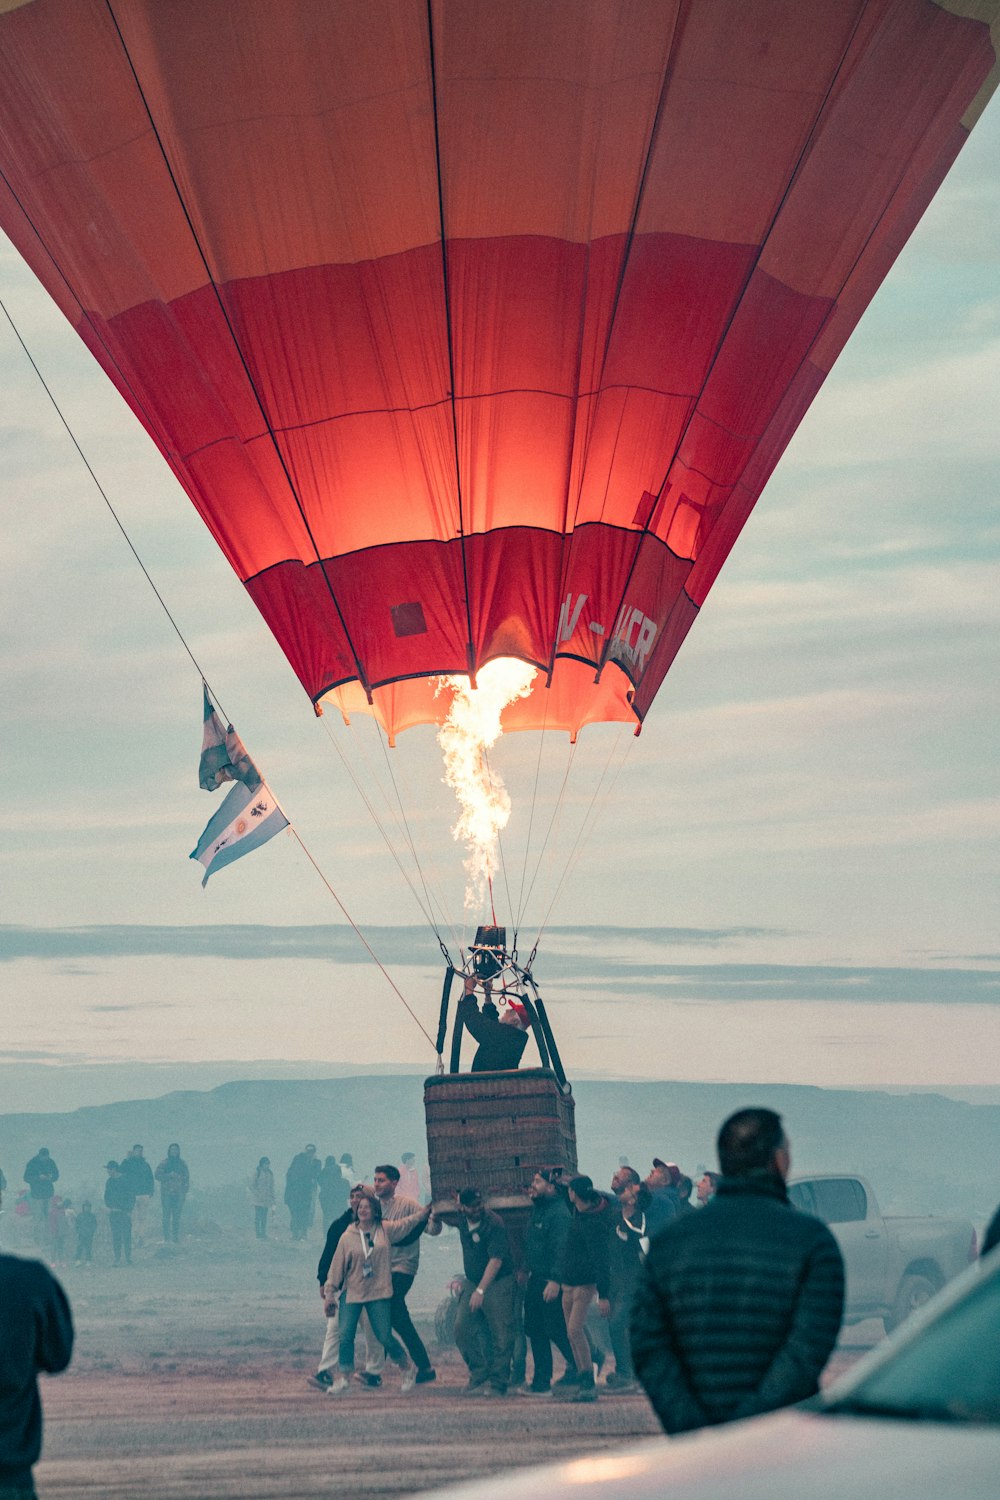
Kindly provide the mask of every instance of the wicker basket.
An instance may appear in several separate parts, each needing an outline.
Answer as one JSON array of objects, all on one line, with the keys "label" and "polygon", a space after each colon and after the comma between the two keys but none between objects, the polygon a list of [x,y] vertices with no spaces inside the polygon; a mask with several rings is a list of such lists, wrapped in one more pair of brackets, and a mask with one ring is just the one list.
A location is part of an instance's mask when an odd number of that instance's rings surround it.
[{"label": "wicker basket", "polygon": [[573,1095],[563,1091],[550,1068],[513,1071],[439,1075],[425,1080],[425,1108],[432,1198],[436,1214],[447,1222],[455,1222],[455,1194],[464,1187],[477,1186],[489,1207],[521,1217],[531,1205],[525,1189],[539,1166],[561,1165],[574,1174],[577,1164]]}]

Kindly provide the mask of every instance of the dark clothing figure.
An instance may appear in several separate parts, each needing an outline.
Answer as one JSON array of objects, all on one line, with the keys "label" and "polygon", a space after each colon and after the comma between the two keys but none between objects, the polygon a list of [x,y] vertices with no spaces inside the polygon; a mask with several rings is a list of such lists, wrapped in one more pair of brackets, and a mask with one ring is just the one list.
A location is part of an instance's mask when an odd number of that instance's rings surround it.
[{"label": "dark clothing figure", "polygon": [[570,1206],[561,1192],[554,1196],[535,1198],[525,1238],[525,1260],[528,1277],[524,1297],[524,1332],[530,1344],[533,1362],[532,1391],[540,1392],[550,1389],[553,1373],[552,1344],[562,1355],[568,1370],[576,1370],[567,1334],[560,1293],[545,1301],[544,1292],[547,1283],[558,1284],[571,1217]]},{"label": "dark clothing figure", "polygon": [[615,1359],[615,1387],[633,1383],[634,1373],[629,1330],[633,1303],[641,1269],[650,1245],[648,1223],[649,1190],[641,1186],[635,1205],[627,1215],[623,1206],[619,1215],[611,1245],[611,1315],[608,1327],[610,1340]]},{"label": "dark clothing figure", "polygon": [[516,1024],[502,1022],[495,1006],[487,999],[480,1012],[474,992],[462,997],[455,1013],[469,1033],[479,1044],[471,1066],[472,1072],[516,1070],[527,1044],[527,1033]]},{"label": "dark clothing figure", "polygon": [[26,1165],[23,1176],[29,1190],[30,1213],[32,1218],[34,1243],[40,1247],[46,1247],[49,1238],[48,1223],[50,1201],[54,1194],[54,1184],[59,1178],[58,1167],[46,1148],[42,1148]]},{"label": "dark clothing figure", "polygon": [[181,1157],[179,1146],[170,1144],[166,1158],[156,1167],[155,1180],[160,1183],[163,1235],[164,1242],[178,1243],[181,1214],[190,1183],[189,1169]]},{"label": "dark clothing figure", "polygon": [[[515,1279],[507,1230],[498,1214],[484,1208],[480,1220],[472,1225],[465,1218],[459,1223],[465,1280],[456,1311],[455,1340],[469,1371],[469,1388],[488,1385],[500,1394],[505,1394],[509,1385],[514,1342]],[[496,1276],[484,1293],[481,1308],[473,1309],[470,1304],[490,1260],[501,1261]]]},{"label": "dark clothing figure", "polygon": [[258,1240],[266,1239],[268,1220],[276,1200],[274,1176],[268,1158],[261,1158],[255,1171],[251,1174],[248,1184],[250,1198],[254,1208],[255,1224],[255,1235]]},{"label": "dark clothing figure", "polygon": [[349,1186],[337,1161],[330,1155],[316,1178],[323,1221],[324,1230],[328,1229],[333,1220],[342,1212],[348,1202]]},{"label": "dark clothing figure", "polygon": [[314,1201],[321,1167],[313,1151],[304,1150],[294,1157],[287,1170],[284,1193],[284,1202],[289,1210],[292,1239],[300,1241],[305,1239],[312,1220]]},{"label": "dark clothing figure", "polygon": [[669,1224],[673,1223],[681,1214],[681,1204],[676,1189],[672,1186],[665,1186],[646,1190],[649,1194],[649,1200],[646,1210],[647,1225],[650,1238],[658,1233]]},{"label": "dark clothing figure", "polygon": [[559,1278],[563,1286],[575,1287],[591,1285],[596,1287],[598,1299],[608,1299],[610,1294],[611,1256],[611,1244],[618,1207],[602,1196],[600,1207],[588,1212],[572,1211],[564,1246]]},{"label": "dark clothing figure", "polygon": [[481,1219],[474,1225],[464,1219],[458,1224],[462,1249],[464,1275],[477,1287],[490,1260],[498,1259],[501,1263],[494,1282],[510,1277],[513,1273],[513,1265],[507,1231],[500,1216],[491,1210],[483,1209]]},{"label": "dark clothing figure", "polygon": [[639,1278],[631,1319],[631,1346],[635,1368],[666,1431],[672,1434],[747,1417],[801,1401],[817,1393],[819,1376],[836,1342],[843,1310],[844,1268],[838,1244],[825,1224],[790,1207],[782,1180],[768,1171],[720,1180],[716,1197],[703,1211],[682,1217],[654,1238]]},{"label": "dark clothing figure", "polygon": [[135,1206],[136,1194],[130,1182],[117,1167],[109,1176],[105,1186],[104,1201],[108,1210],[114,1262],[118,1266],[124,1256],[125,1264],[132,1264],[132,1212]]},{"label": "dark clothing figure", "polygon": [[143,1156],[128,1155],[121,1160],[119,1169],[122,1176],[133,1188],[135,1197],[152,1197],[155,1192],[153,1170]]},{"label": "dark clothing figure", "polygon": [[93,1255],[93,1243],[97,1227],[97,1218],[89,1208],[80,1210],[76,1217],[75,1223],[76,1235],[76,1245],[75,1260],[79,1263],[91,1263]]},{"label": "dark clothing figure", "polygon": [[23,1177],[30,1190],[30,1197],[34,1200],[50,1200],[54,1194],[54,1184],[59,1178],[59,1169],[47,1150],[43,1149],[26,1164]]},{"label": "dark clothing figure", "polygon": [[40,1262],[0,1254],[0,1491],[34,1495],[31,1469],[41,1455],[42,1414],[37,1382],[38,1372],[58,1373],[68,1366],[73,1348],[73,1325],[68,1301],[60,1284]]},{"label": "dark clothing figure", "polygon": [[1000,1243],[1000,1208],[998,1208],[985,1232],[980,1254],[985,1255]]},{"label": "dark clothing figure", "polygon": [[353,1221],[353,1211],[349,1208],[328,1227],[324,1247],[319,1260],[317,1275],[320,1286],[325,1285],[332,1260],[338,1244],[343,1234]]}]

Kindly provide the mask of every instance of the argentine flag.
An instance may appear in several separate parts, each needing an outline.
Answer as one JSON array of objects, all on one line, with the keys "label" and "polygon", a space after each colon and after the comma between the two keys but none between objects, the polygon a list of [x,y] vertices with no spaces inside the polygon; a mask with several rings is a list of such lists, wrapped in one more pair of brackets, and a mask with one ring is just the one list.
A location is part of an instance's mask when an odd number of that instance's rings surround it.
[{"label": "argentine flag", "polygon": [[203,682],[203,739],[199,767],[199,783],[203,790],[215,791],[228,781],[242,781],[253,791],[260,785],[261,776],[231,724],[224,731],[208,692],[208,686]]},{"label": "argentine flag", "polygon": [[253,789],[237,781],[219,809],[210,820],[190,857],[202,863],[205,868],[202,886],[206,885],[210,875],[259,847],[290,824],[266,783],[261,782]]}]

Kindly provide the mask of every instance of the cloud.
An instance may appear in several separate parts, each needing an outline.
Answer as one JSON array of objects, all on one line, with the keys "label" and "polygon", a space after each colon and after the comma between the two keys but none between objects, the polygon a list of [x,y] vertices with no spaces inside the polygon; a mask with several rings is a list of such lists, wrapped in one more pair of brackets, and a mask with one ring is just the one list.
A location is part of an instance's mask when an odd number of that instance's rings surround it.
[{"label": "cloud", "polygon": [[[117,925],[62,928],[0,925],[0,962],[90,957],[115,958],[157,957],[220,958],[235,960],[298,959],[351,964],[365,961],[365,954],[355,932],[349,926],[270,926],[264,925],[144,926]],[[637,944],[676,948],[693,945],[717,947],[736,940],[771,939],[783,935],[769,928],[679,928],[565,927],[549,928],[546,938],[547,947],[554,955],[588,952],[588,965],[601,962],[599,951],[610,944]],[[438,966],[442,960],[434,936],[424,927],[365,926],[365,935],[385,961],[406,966]]]},{"label": "cloud", "polygon": [[91,1062],[90,1054],[83,1052],[65,1052],[43,1049],[0,1049],[0,1061],[16,1063],[27,1062],[64,1063]]},{"label": "cloud", "polygon": [[[691,1003],[761,1000],[787,1002],[901,1003],[945,1006],[963,1004],[1000,1006],[1000,971],[904,968],[848,968],[808,965],[680,965],[607,962],[598,976],[579,968],[576,975],[558,976],[572,978],[575,991],[605,991],[609,980],[616,980],[619,992],[634,998],[639,994],[654,1005],[659,997],[673,1004],[683,997]],[[663,990],[658,998],[654,988]]]},{"label": "cloud", "polygon": [[[642,1004],[724,1002],[764,999],[793,1002],[904,1002],[925,1005],[1000,1005],[1000,970],[936,965],[903,967],[790,963],[678,962],[671,955],[694,944],[715,949],[734,942],[771,942],[785,934],[760,929],[580,928],[564,927],[552,930],[546,937],[545,993],[604,1003],[609,992]],[[318,962],[352,967],[365,964],[366,956],[350,927],[272,927],[216,926],[177,928],[108,926],[71,929],[0,928],[0,959],[42,961],[76,955],[125,960],[145,958]],[[371,928],[365,933],[384,963],[431,972],[442,967],[433,937],[422,928]],[[97,1012],[125,1012],[174,1007],[172,1001],[94,1004],[87,1009]]]}]

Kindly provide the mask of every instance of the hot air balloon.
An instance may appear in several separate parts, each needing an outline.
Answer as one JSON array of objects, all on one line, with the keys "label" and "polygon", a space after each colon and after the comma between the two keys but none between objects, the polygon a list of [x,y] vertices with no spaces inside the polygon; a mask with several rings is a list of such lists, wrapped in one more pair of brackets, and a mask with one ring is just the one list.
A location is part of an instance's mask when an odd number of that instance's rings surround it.
[{"label": "hot air balloon", "polygon": [[389,736],[447,714],[440,678],[478,680],[496,662],[526,663],[537,675],[502,711],[505,731],[619,721],[639,726],[783,449],[966,138],[996,81],[997,0],[474,0],[9,0],[0,7],[0,222],[150,434],[266,620],[314,706],[375,714]]}]

